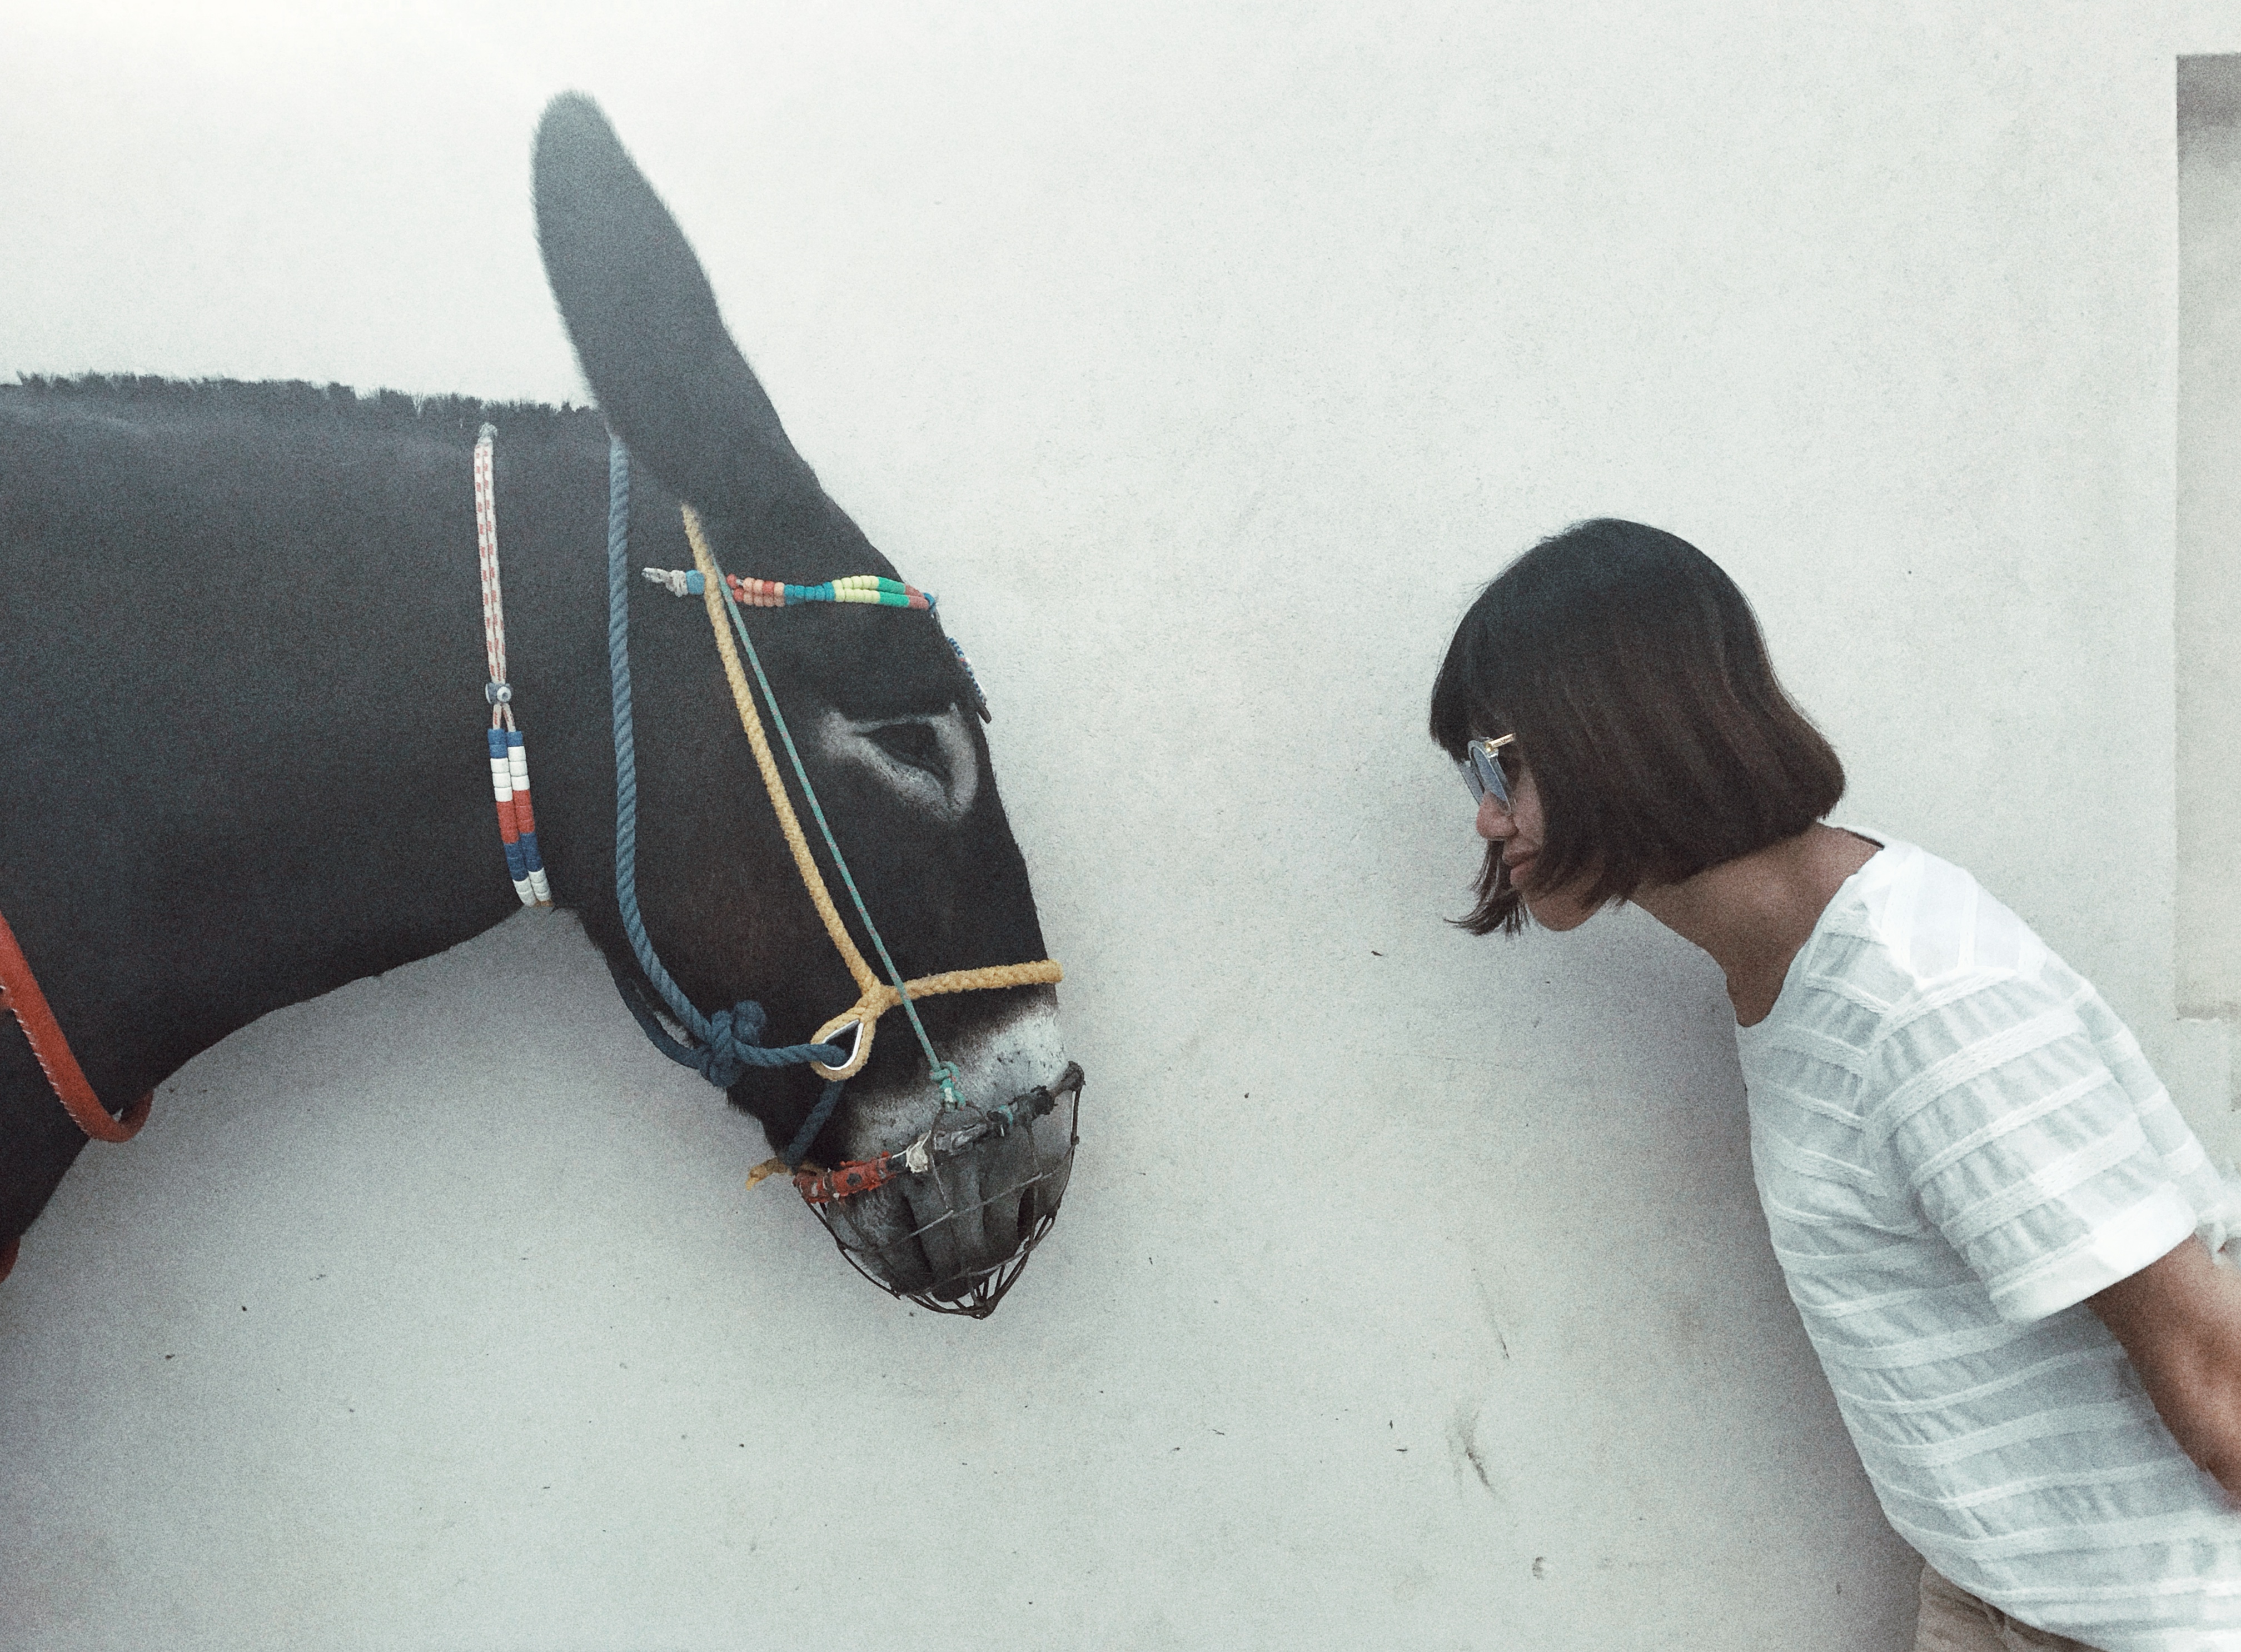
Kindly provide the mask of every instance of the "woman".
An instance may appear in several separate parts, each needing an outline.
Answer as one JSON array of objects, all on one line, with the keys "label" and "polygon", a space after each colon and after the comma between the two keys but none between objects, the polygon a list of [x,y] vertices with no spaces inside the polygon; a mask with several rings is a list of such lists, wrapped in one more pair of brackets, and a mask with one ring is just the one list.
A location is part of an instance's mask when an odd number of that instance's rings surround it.
[{"label": "woman", "polygon": [[1629,900],[1708,953],[1725,973],[1749,1107],[1755,1176],[1786,1279],[1889,1519],[1925,1557],[1917,1649],[2070,1648],[2173,1652],[2241,1648],[2241,1276],[2211,1261],[2240,1211],[2119,1020],[2094,990],[1964,872],[1896,839],[1826,825],[1845,783],[1838,758],[1778,686],[1746,599],[1709,558],[1676,537],[1637,524],[1597,519],[1549,538],[1510,565],[1477,599],[1454,636],[1432,694],[1431,734],[1464,768],[1488,849],[1469,930],[1574,929],[1607,905]]}]

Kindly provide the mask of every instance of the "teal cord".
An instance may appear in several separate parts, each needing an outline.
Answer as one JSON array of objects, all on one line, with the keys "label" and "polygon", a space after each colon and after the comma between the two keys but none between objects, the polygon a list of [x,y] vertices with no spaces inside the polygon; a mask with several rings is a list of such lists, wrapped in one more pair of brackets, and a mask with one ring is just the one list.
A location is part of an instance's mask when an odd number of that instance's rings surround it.
[{"label": "teal cord", "polygon": [[892,959],[871,917],[826,820],[740,614],[739,605],[719,565],[719,585],[735,633],[745,652],[799,784],[859,917],[897,992],[902,1007],[928,1061],[930,1073],[943,1092],[945,1107],[959,1107],[963,1105],[954,1088],[955,1069],[940,1060],[904,987],[904,977]]}]

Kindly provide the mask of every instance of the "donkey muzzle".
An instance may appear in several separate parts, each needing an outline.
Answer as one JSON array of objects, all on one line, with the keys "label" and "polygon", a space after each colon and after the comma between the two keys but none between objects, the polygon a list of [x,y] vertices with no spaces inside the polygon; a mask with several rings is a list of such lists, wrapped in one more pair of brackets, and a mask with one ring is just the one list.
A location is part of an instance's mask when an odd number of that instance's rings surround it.
[{"label": "donkey muzzle", "polygon": [[1082,1069],[1071,1061],[1058,1079],[987,1109],[946,1108],[909,1147],[826,1170],[798,1173],[795,1184],[850,1263],[880,1287],[934,1311],[983,1318],[993,1311],[1054,1221],[1078,1146]]}]

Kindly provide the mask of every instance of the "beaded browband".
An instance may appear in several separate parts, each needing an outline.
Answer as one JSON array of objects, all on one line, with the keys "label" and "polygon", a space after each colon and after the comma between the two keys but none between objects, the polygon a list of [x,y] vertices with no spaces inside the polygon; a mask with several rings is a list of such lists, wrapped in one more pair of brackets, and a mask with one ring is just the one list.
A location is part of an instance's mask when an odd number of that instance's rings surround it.
[{"label": "beaded browband", "polygon": [[[746,606],[779,607],[817,602],[867,604],[931,611],[935,600],[928,594],[902,581],[871,574],[850,575],[810,586],[726,574],[725,580],[735,600]],[[704,594],[706,579],[699,570],[673,570],[648,567],[641,570],[645,579],[679,596]]]}]

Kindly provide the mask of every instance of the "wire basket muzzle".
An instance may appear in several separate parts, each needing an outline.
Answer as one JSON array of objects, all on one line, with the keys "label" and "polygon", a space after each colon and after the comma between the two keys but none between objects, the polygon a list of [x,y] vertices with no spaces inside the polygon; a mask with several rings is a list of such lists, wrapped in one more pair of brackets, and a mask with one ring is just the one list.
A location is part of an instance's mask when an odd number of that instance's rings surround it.
[{"label": "wire basket muzzle", "polygon": [[875,1284],[932,1311],[983,1318],[993,1313],[1055,1220],[1078,1146],[1082,1068],[1070,1062],[1059,1080],[987,1111],[947,1110],[913,1148],[795,1177],[795,1184],[850,1263]]}]

